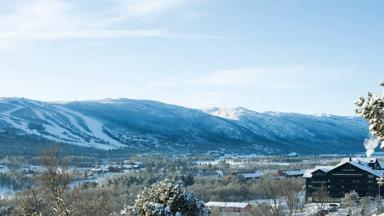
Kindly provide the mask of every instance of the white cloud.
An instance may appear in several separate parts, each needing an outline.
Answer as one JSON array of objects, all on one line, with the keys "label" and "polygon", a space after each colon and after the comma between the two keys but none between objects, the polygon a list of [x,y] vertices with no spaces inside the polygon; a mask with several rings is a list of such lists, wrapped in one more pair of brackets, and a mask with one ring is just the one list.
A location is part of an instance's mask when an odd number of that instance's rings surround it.
[{"label": "white cloud", "polygon": [[227,103],[228,102],[226,96],[225,98],[226,95],[220,92],[198,92],[200,93],[196,93],[189,95],[188,95],[178,101],[174,101],[177,103],[185,105],[183,106],[198,108],[207,108]]},{"label": "white cloud", "polygon": [[60,0],[34,0],[32,1],[15,1],[16,3],[12,4],[12,10],[10,13],[0,16],[0,45],[5,46],[27,40],[33,40],[44,37],[47,35],[58,34],[62,32],[75,31],[86,25],[84,21],[78,18],[69,15],[70,5]]},{"label": "white cloud", "polygon": [[[290,105],[283,104],[287,107],[291,106],[291,108],[285,111],[295,111],[297,105],[293,105],[294,101],[311,100],[316,100],[317,94],[324,90],[324,86],[335,89],[344,86],[340,83],[348,83],[348,79],[351,79],[351,74],[356,73],[356,68],[350,66],[335,68],[323,68],[298,65],[299,66],[273,67],[253,67],[222,70],[205,73],[172,76],[162,79],[154,80],[141,87],[151,93],[147,97],[151,97],[152,92],[168,92],[164,98],[160,98],[161,100],[190,107],[200,108],[205,107],[227,107],[236,106],[253,107],[261,111],[276,110],[284,111],[281,108],[283,102]],[[315,104],[321,106],[315,102],[306,105],[309,107]],[[173,92],[171,100],[169,92]],[[304,112],[301,110],[296,110],[296,112]],[[292,94],[296,96],[290,98]],[[285,97],[280,100],[279,97]]]},{"label": "white cloud", "polygon": [[[204,38],[204,36],[175,34],[164,30],[158,29],[152,29],[150,30],[81,30],[63,31],[41,32],[29,32],[27,34],[20,32],[8,32],[0,35],[0,39],[19,40],[52,40],[71,39],[94,38],[118,38],[141,37],[149,37],[172,38],[188,39],[199,38]],[[208,36],[205,38],[213,38]]]},{"label": "white cloud", "polygon": [[[72,39],[95,38],[119,38],[142,37],[176,38],[183,39],[213,39],[220,38],[214,36],[199,34],[180,34],[161,29],[151,28],[133,29],[122,26],[113,26],[112,22],[119,22],[126,18],[116,13],[104,13],[102,8],[94,12],[84,11],[84,13],[79,12],[75,1],[53,0],[16,0],[9,3],[9,11],[5,14],[0,14],[0,47],[7,48],[21,42],[40,40],[53,40]],[[183,0],[124,0],[119,0],[111,2],[110,7],[121,10],[120,5],[124,3],[126,9],[121,13],[140,15],[140,16],[149,15],[156,12],[167,10],[182,4]]]},{"label": "white cloud", "polygon": [[323,69],[300,66],[288,66],[290,67],[273,68],[275,67],[265,68],[260,67],[242,68],[217,71],[196,77],[171,77],[155,83],[149,83],[146,85],[153,87],[184,85],[194,85],[214,87],[245,87],[267,89],[293,89],[306,88],[332,80],[345,78],[347,73],[348,73],[355,68],[350,67],[335,69]]},{"label": "white cloud", "polygon": [[80,19],[73,17],[68,14],[68,10],[70,9],[70,5],[60,0],[34,0],[29,2],[21,1],[16,1],[20,4],[14,4],[13,7],[14,10],[11,13],[0,16],[0,20],[1,32],[9,35],[14,32],[23,33],[35,32],[42,31],[46,32],[59,31],[63,29],[67,29],[66,30],[78,28],[83,23]]},{"label": "white cloud", "polygon": [[125,10],[126,14],[136,16],[146,16],[151,14],[165,11],[170,9],[179,7],[187,2],[186,0],[119,0],[120,5],[123,10]]}]

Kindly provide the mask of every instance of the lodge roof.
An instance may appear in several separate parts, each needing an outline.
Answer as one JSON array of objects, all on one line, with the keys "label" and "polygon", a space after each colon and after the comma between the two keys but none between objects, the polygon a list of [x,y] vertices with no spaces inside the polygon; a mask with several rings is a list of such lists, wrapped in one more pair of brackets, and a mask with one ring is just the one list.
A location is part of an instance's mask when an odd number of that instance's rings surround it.
[{"label": "lodge roof", "polygon": [[[307,178],[311,178],[312,177],[312,173],[318,170],[321,170],[326,173],[331,171],[343,165],[348,163],[360,169],[368,172],[378,177],[383,175],[384,173],[383,167],[381,162],[376,158],[343,158],[339,164],[335,166],[317,166],[313,169],[309,170],[307,170],[303,177]],[[381,169],[373,169],[373,168],[369,166],[369,164],[374,163],[375,163],[378,162],[380,166]]]}]

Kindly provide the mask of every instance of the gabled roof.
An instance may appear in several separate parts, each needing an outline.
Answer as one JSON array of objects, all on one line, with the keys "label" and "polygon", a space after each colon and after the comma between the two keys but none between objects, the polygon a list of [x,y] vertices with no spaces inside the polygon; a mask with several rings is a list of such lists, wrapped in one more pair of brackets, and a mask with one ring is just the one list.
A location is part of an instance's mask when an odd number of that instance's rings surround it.
[{"label": "gabled roof", "polygon": [[334,168],[334,166],[316,166],[314,169],[306,170],[303,176],[305,178],[310,178],[312,177],[312,173],[318,170],[320,170],[326,173],[330,170]]},{"label": "gabled roof", "polygon": [[333,168],[332,170],[345,164],[348,163],[360,169],[370,173],[378,177],[382,176],[384,174],[384,170],[375,170],[368,166],[368,164],[360,163],[357,161],[346,161],[348,162],[341,163]]},{"label": "gabled roof", "polygon": [[313,169],[308,171],[302,176],[306,178],[310,178],[312,177],[312,173],[318,170],[321,170],[326,173],[348,163],[360,169],[370,173],[378,177],[384,175],[384,170],[378,170],[372,169],[369,165],[369,163],[373,163],[378,162],[382,168],[383,168],[377,158],[343,158],[339,164],[335,166],[317,166]]}]

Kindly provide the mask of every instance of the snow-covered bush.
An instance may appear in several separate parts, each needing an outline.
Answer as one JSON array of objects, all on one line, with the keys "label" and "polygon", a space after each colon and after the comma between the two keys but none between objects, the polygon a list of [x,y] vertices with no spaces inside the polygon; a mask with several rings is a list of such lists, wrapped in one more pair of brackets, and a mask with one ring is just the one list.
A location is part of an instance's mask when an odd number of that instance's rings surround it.
[{"label": "snow-covered bush", "polygon": [[196,198],[194,194],[186,191],[183,187],[181,182],[177,182],[173,179],[167,179],[163,181],[150,187],[145,189],[142,193],[138,195],[133,207],[127,208],[121,211],[120,215],[129,216],[127,215],[142,216],[209,216],[209,209],[205,207],[204,203]]},{"label": "snow-covered bush", "polygon": [[384,209],[381,198],[377,197],[376,200],[377,204],[376,208],[376,212],[377,214],[381,214],[384,213]]},{"label": "snow-covered bush", "polygon": [[[384,150],[384,95],[377,95],[373,94],[369,91],[368,94],[366,98],[362,97],[359,97],[355,103],[356,107],[356,108],[355,112],[364,118],[369,122],[370,126],[369,128],[372,134],[373,135],[380,139],[381,143],[382,141],[380,148]],[[380,85],[384,87],[384,81],[382,81]]]},{"label": "snow-covered bush", "polygon": [[363,216],[370,216],[371,214],[371,202],[369,197],[363,197],[361,200],[360,215]]},{"label": "snow-covered bush", "polygon": [[9,207],[4,206],[0,206],[0,216],[7,216],[11,215],[11,208]]},{"label": "snow-covered bush", "polygon": [[359,196],[356,191],[351,191],[351,192],[344,194],[346,195],[342,198],[341,205],[341,206],[345,208],[352,207],[356,206],[359,201]]}]

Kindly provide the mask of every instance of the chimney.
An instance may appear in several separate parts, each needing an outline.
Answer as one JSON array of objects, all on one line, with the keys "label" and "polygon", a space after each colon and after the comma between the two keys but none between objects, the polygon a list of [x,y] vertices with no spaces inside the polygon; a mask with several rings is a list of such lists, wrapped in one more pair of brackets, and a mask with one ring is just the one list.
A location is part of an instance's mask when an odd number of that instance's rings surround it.
[{"label": "chimney", "polygon": [[352,158],[350,156],[349,158],[349,162],[352,162]]}]

